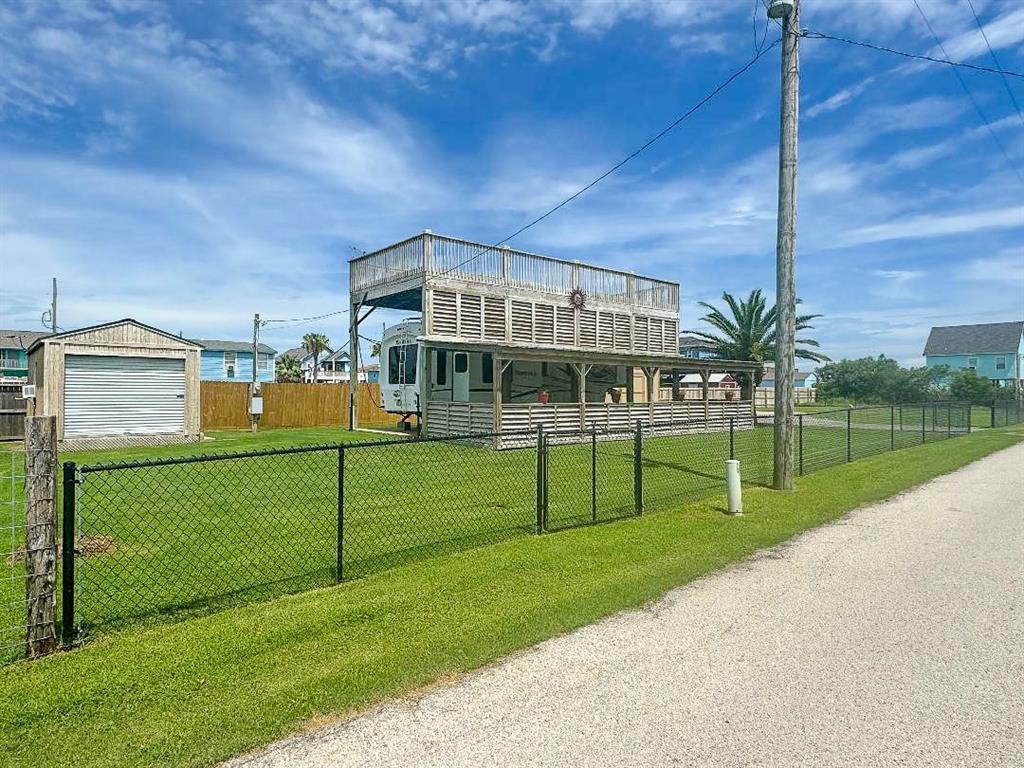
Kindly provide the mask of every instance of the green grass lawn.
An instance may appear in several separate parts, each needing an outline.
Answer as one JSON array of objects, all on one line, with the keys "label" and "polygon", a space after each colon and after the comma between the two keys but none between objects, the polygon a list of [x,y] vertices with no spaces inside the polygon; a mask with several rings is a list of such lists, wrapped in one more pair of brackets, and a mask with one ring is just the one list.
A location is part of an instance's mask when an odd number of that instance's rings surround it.
[{"label": "green grass lawn", "polygon": [[536,642],[655,598],[670,589],[839,516],[858,505],[882,499],[1024,439],[1024,430],[992,430],[876,456],[800,478],[792,494],[749,488],[742,519],[721,515],[721,495],[630,520],[545,535],[516,537],[485,547],[413,563],[345,584],[227,610],[188,621],[115,632],[74,652],[0,669],[0,752],[11,767],[52,765],[143,766],[209,765],[324,719],[480,666]]},{"label": "green grass lawn", "polygon": [[[83,641],[131,624],[179,620],[220,609],[337,583],[339,452],[332,450],[86,472],[78,489],[80,555],[76,567],[77,616]],[[346,448],[344,467],[343,575],[346,581],[414,561],[535,533],[537,524],[536,452],[531,449],[500,451],[456,441],[403,443]],[[547,527],[552,530],[635,515],[633,440],[600,441],[595,444],[560,444],[549,447]],[[653,511],[719,493],[730,448],[728,433],[645,437],[641,462],[644,510]],[[798,445],[799,466],[807,473],[853,459],[947,437],[946,428],[920,430],[920,411],[906,413],[902,429],[890,435],[890,410],[853,411],[853,430],[847,443],[845,412],[807,416]],[[327,429],[222,433],[200,445],[83,453],[70,456],[81,465],[182,455],[319,444],[353,438],[353,432]],[[771,482],[771,427],[736,431],[733,446],[749,485]],[[16,627],[22,610],[23,582],[15,577],[4,582],[6,614],[0,613],[0,626]],[[15,641],[0,660],[16,659],[20,649]],[[354,433],[360,439],[387,437]],[[17,575],[20,565],[6,566]]]}]

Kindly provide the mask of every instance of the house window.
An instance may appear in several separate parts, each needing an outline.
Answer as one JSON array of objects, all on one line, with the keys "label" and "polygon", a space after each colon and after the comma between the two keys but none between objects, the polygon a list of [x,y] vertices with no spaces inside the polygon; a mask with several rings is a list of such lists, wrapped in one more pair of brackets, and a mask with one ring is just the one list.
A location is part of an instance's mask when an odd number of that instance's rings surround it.
[{"label": "house window", "polygon": [[468,370],[468,355],[465,353],[455,353],[454,368],[455,373],[466,373]]},{"label": "house window", "polygon": [[448,356],[446,351],[442,350],[435,350],[435,377],[437,386],[445,386],[447,382],[447,368]]},{"label": "house window", "polygon": [[995,366],[996,370],[1006,370],[1007,365],[1006,364],[1006,357],[997,357]]},{"label": "house window", "polygon": [[235,378],[236,364],[236,353],[233,351],[226,351],[223,353],[224,365],[224,369],[226,374],[226,378]]},{"label": "house window", "polygon": [[494,379],[493,374],[493,357],[491,353],[482,353],[481,359],[482,371],[482,383],[487,384],[493,384]]},{"label": "house window", "polygon": [[270,355],[265,353],[258,353],[258,370],[263,371],[269,371],[270,367]]},{"label": "house window", "polygon": [[969,357],[968,360],[968,366],[967,366],[969,370],[977,370],[978,361],[976,357]]}]

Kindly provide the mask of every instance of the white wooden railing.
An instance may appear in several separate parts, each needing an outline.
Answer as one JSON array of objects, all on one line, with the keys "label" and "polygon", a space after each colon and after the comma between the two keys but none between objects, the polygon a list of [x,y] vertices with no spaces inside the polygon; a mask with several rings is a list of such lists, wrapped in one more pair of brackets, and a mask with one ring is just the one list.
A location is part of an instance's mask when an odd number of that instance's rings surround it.
[{"label": "white wooden railing", "polygon": [[590,296],[601,301],[626,305],[678,311],[680,286],[676,283],[638,276],[625,272],[535,254],[504,247],[494,248],[485,244],[429,233],[425,233],[352,260],[350,264],[350,289],[355,292],[414,277],[441,276],[563,295],[578,286]]}]

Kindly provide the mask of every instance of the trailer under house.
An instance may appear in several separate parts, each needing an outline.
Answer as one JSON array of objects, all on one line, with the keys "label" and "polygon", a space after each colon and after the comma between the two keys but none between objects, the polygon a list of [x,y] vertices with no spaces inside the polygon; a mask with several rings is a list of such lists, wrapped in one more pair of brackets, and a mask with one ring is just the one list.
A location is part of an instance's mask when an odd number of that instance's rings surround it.
[{"label": "trailer under house", "polygon": [[[679,353],[679,284],[622,271],[444,236],[427,232],[350,260],[350,347],[357,357],[360,324],[378,307],[402,311],[419,317],[386,329],[381,351],[381,406],[397,414],[417,415],[426,436],[526,432],[541,426],[550,431],[622,433],[638,424],[663,433],[753,427],[753,402],[740,399],[740,390],[715,388],[711,374],[753,372],[758,363],[682,357]],[[701,379],[700,397],[679,382],[693,373]],[[511,438],[494,440],[499,448],[523,443]],[[350,404],[353,430],[358,425],[355,398]]]}]

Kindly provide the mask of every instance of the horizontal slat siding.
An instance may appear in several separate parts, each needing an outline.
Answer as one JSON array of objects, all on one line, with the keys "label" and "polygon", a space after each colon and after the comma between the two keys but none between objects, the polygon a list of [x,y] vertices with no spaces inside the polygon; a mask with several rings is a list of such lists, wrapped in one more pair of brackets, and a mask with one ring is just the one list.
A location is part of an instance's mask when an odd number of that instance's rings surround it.
[{"label": "horizontal slat siding", "polygon": [[426,435],[434,437],[457,435],[489,433],[494,431],[494,407],[491,403],[437,402],[428,402],[426,413]]}]

